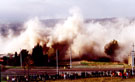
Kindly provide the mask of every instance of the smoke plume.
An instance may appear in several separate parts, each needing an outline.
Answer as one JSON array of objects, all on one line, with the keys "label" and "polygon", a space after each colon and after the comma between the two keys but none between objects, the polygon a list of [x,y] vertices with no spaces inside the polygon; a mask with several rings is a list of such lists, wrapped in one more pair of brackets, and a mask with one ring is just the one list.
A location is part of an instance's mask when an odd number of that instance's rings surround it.
[{"label": "smoke plume", "polygon": [[71,15],[64,20],[59,22],[53,26],[48,26],[37,18],[32,19],[20,26],[21,30],[8,29],[4,30],[6,29],[2,27],[1,26],[0,47],[1,45],[0,52],[5,54],[9,52],[14,53],[12,52],[18,51],[19,53],[20,49],[25,49],[29,50],[30,53],[32,49],[37,43],[38,43],[43,46],[44,52],[48,54],[50,58],[51,57],[55,55],[56,48],[59,52],[59,58],[63,60],[65,60],[69,59],[71,53],[73,59],[77,59],[96,60],[100,60],[101,58],[108,59],[111,61],[118,61],[122,62],[127,59],[128,55],[129,55],[132,48],[131,46],[135,39],[135,21],[134,19],[124,18],[120,18],[100,19],[96,19],[84,20],[82,15],[81,15],[79,11],[71,11]]}]

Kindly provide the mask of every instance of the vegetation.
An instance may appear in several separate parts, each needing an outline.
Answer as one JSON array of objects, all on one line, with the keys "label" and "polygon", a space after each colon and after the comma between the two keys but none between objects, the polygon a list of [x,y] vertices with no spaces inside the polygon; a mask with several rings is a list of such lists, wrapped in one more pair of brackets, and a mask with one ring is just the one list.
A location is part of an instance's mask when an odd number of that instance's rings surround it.
[{"label": "vegetation", "polygon": [[116,62],[100,62],[90,61],[86,61],[84,60],[79,62],[81,63],[77,65],[77,64],[72,66],[75,68],[122,68],[131,69],[131,65],[130,67],[128,64]]},{"label": "vegetation", "polygon": [[123,63],[113,62],[99,62],[87,61],[81,61],[81,64],[84,65],[127,65]]},{"label": "vegetation", "polygon": [[[24,49],[21,50],[19,54],[16,52],[14,53],[16,54],[10,54],[8,58],[8,56],[4,56],[2,59],[4,60],[1,62],[0,61],[1,64],[7,66],[11,66],[8,68],[12,67],[11,68],[13,67],[14,69],[14,66],[20,66],[20,60],[21,62],[22,60],[22,65],[25,66],[47,66],[48,62],[48,55],[44,54],[43,55],[43,50],[42,46],[41,46],[38,44],[33,48],[32,53],[31,55],[30,53],[29,55],[28,50]],[[20,59],[21,57],[21,60]]]},{"label": "vegetation", "polygon": [[4,82],[8,82],[6,81],[1,81]]}]

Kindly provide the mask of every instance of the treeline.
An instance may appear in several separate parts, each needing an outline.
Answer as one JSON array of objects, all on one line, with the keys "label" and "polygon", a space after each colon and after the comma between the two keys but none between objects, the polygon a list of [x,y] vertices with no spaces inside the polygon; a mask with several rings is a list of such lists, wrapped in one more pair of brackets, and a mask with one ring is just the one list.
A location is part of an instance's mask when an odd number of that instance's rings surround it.
[{"label": "treeline", "polygon": [[2,65],[16,66],[20,66],[22,64],[24,66],[30,66],[28,65],[35,66],[43,66],[54,65],[50,63],[52,62],[48,62],[48,54],[45,53],[44,55],[43,51],[43,47],[38,44],[32,49],[32,54],[29,54],[28,50],[24,49],[21,50],[19,54],[16,52],[11,56],[3,56],[2,60],[3,59],[2,63],[1,61]]}]

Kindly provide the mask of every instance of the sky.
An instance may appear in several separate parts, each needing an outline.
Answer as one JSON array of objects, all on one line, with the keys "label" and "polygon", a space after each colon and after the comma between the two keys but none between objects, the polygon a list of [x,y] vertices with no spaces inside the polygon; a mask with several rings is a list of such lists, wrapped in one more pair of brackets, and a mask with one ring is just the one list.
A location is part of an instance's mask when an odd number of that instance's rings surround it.
[{"label": "sky", "polygon": [[81,14],[85,17],[83,18],[103,18],[120,17],[135,17],[135,0],[0,0],[0,20],[23,20],[35,17],[44,18],[65,18],[70,15],[69,12],[73,7],[77,7],[81,10]]}]

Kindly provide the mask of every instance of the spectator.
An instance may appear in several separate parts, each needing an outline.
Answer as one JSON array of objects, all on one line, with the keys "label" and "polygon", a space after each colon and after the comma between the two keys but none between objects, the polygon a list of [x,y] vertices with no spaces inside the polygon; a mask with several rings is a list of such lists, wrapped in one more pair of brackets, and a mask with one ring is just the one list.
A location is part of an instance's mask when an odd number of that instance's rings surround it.
[{"label": "spectator", "polygon": [[9,82],[9,76],[7,74],[6,80],[7,78],[7,82]]},{"label": "spectator", "polygon": [[15,82],[16,80],[16,78],[14,76],[11,80],[13,81],[11,82]]}]

